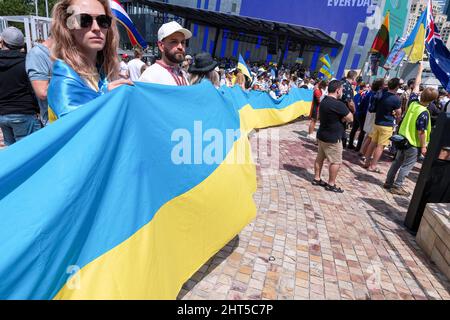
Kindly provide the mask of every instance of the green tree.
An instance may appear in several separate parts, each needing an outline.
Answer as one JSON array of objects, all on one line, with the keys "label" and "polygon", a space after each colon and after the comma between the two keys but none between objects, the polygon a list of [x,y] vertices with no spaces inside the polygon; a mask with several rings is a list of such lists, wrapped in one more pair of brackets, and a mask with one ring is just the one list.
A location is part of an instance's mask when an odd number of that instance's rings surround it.
[{"label": "green tree", "polygon": [[[6,16],[29,15],[35,15],[36,12],[35,7],[35,0],[0,0],[0,16]],[[46,17],[45,0],[38,0],[38,15]],[[48,0],[49,14],[51,16],[51,10],[55,3],[59,0]]]},{"label": "green tree", "polygon": [[24,15],[27,15],[32,13],[32,11],[31,11],[33,7],[31,1],[27,0],[0,0],[0,16]]}]

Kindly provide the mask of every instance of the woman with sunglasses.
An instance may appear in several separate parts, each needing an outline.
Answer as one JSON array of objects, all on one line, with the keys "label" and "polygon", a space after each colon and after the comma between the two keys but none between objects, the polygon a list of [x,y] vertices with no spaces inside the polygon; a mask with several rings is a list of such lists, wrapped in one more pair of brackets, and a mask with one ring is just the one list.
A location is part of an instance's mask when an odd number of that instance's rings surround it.
[{"label": "woman with sunglasses", "polygon": [[125,84],[132,85],[132,81],[119,78],[119,63],[117,57],[117,50],[119,37],[115,22],[112,18],[112,14],[108,0],[60,0],[53,9],[51,33],[55,44],[52,51],[53,58],[57,60],[54,64],[52,78],[50,82],[48,95],[49,105],[49,120],[54,120],[74,110],[105,93]]}]

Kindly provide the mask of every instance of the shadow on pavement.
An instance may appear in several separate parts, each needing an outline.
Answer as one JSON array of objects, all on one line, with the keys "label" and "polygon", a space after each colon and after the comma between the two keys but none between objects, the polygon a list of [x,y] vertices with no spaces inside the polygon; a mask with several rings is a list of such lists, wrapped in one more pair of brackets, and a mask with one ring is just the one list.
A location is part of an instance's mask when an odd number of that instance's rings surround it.
[{"label": "shadow on pavement", "polygon": [[[446,290],[450,291],[450,283],[437,268],[435,264],[426,256],[416,242],[414,236],[411,235],[404,225],[404,218],[405,214],[383,200],[379,199],[365,198],[360,198],[362,200],[375,209],[376,210],[367,210],[368,216],[383,238],[385,242],[389,245],[390,249],[402,264],[412,280],[416,283],[425,294],[427,299],[433,300],[435,299],[428,294],[426,289],[417,278],[414,274],[414,272],[399,252],[393,243],[389,239],[386,233],[390,233],[394,232],[412,251],[416,253],[416,256],[420,261],[435,277]],[[396,224],[398,228],[396,229],[384,226],[377,218],[377,216],[382,217]],[[395,197],[395,202],[405,204],[406,199],[402,198],[396,199]]]},{"label": "shadow on pavement", "polygon": [[[372,175],[371,174],[357,171],[354,169],[349,165],[347,163],[343,163],[343,165],[347,167],[354,175],[356,180],[363,182],[367,182],[378,186],[380,186],[384,183],[381,180],[376,178]],[[379,174],[380,177],[384,175],[383,174]],[[365,169],[361,167],[362,170],[366,170]],[[360,166],[359,163],[358,166]]]},{"label": "shadow on pavement", "polygon": [[[207,276],[225,260],[230,256],[239,245],[239,236],[237,235],[225,246],[203,265],[183,286],[178,296],[177,295],[177,300],[180,300],[200,282]],[[200,270],[206,267],[206,272]]]},{"label": "shadow on pavement", "polygon": [[305,168],[291,165],[285,164],[284,163],[283,168],[286,170],[293,174],[294,174],[302,179],[307,180],[305,181],[310,182],[314,179],[314,175],[311,173]]}]

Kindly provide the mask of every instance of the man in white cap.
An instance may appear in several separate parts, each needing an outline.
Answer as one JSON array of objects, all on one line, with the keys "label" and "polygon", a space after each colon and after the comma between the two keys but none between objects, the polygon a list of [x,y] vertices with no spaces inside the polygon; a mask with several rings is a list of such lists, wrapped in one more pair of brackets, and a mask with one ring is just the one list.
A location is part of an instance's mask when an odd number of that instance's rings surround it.
[{"label": "man in white cap", "polygon": [[24,45],[24,37],[22,32],[18,29],[14,27],[8,27],[1,32],[0,51],[0,127],[3,133],[4,143],[8,146],[27,136],[37,130],[41,127],[38,115],[39,111],[39,107],[31,88],[31,84],[26,71],[25,64],[26,55],[21,50]]},{"label": "man in white cap", "polygon": [[192,33],[188,30],[184,28],[176,22],[172,21],[161,26],[158,32],[158,47],[161,53],[161,59],[156,61],[156,63],[146,69],[139,79],[139,81],[166,85],[179,86],[188,85],[188,80],[186,74],[180,65],[185,59],[186,40],[192,37]]}]

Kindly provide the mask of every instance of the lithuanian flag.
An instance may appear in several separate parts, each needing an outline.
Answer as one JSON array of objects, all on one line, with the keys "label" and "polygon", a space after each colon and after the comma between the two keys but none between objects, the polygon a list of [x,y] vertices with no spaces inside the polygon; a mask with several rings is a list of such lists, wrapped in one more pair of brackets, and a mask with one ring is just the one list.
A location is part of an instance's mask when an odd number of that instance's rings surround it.
[{"label": "lithuanian flag", "polygon": [[385,61],[387,58],[389,54],[390,45],[389,42],[389,12],[388,10],[385,17],[384,22],[382,25],[375,38],[370,51],[372,53],[379,53],[381,57],[381,59]]}]

